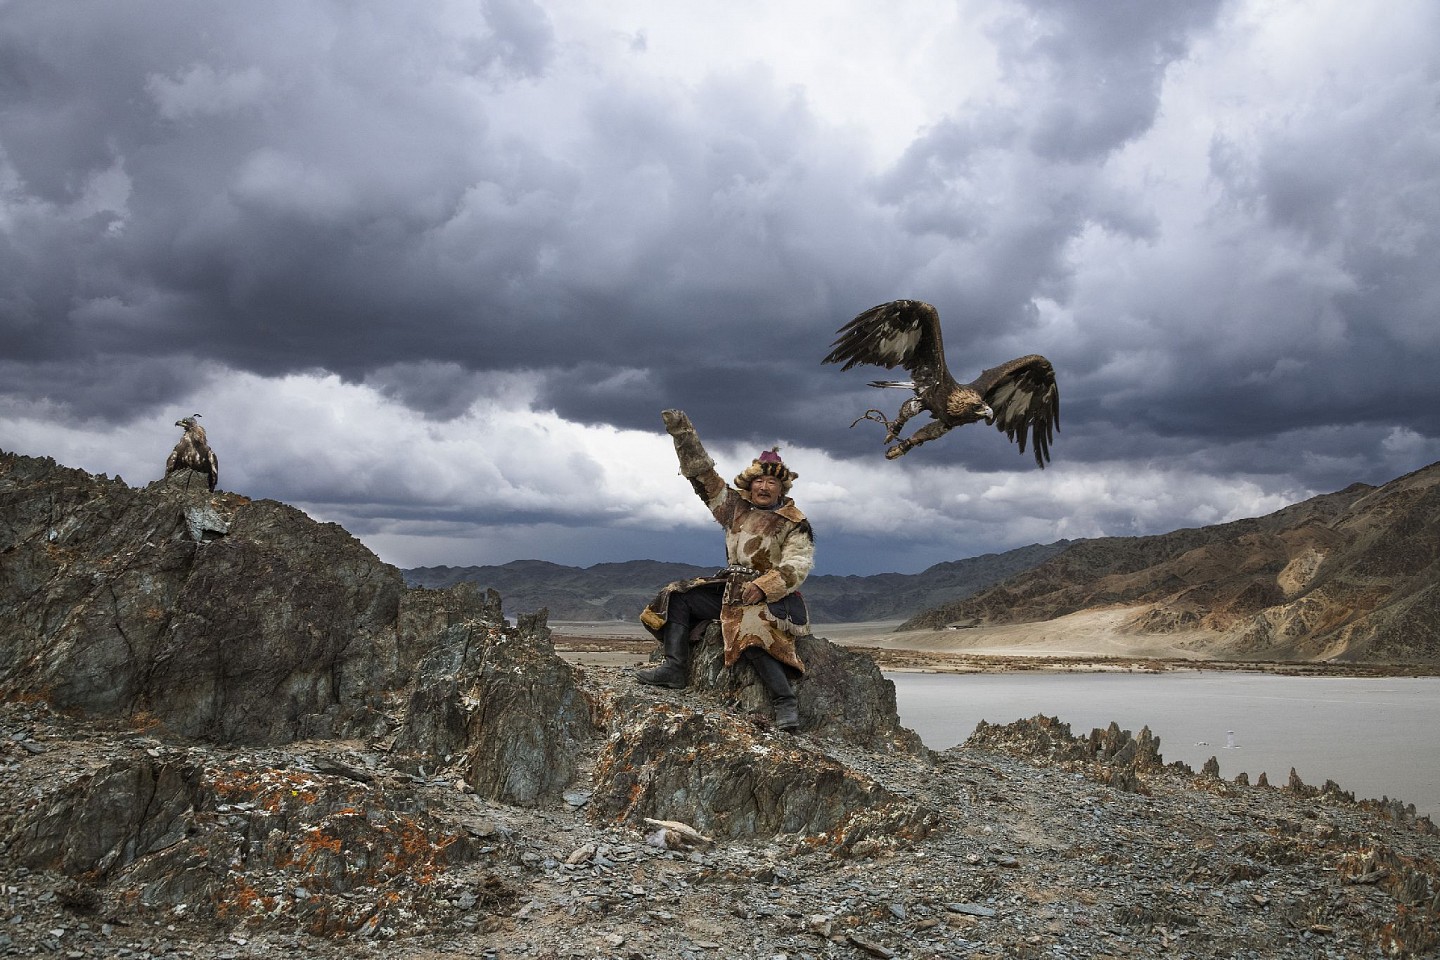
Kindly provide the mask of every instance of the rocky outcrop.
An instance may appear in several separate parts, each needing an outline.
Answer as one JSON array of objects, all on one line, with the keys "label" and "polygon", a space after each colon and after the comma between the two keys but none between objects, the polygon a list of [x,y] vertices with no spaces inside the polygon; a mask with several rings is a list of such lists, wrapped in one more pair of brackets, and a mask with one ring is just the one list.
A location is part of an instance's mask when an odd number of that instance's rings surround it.
[{"label": "rocky outcrop", "polygon": [[[34,459],[6,455],[0,462],[0,511],[5,517],[0,601],[15,613],[0,626],[0,646],[9,655],[0,677],[0,693],[12,698],[39,699],[63,710],[154,725],[168,733],[222,744],[280,744],[312,738],[369,738],[431,770],[442,765],[457,771],[471,790],[498,801],[529,806],[555,800],[580,774],[579,762],[615,710],[578,688],[573,669],[555,655],[543,611],[511,626],[501,614],[501,596],[463,584],[445,591],[405,588],[398,574],[337,525],[316,523],[290,506],[205,490],[180,472],[140,490]],[[815,638],[804,638],[800,650],[811,669],[797,688],[808,733],[890,752],[920,750],[918,737],[898,724],[893,686],[870,660]],[[769,702],[748,669],[724,670],[716,631],[694,657],[695,686],[712,709],[767,712]],[[871,802],[859,796],[836,807],[843,815]],[[722,796],[696,799],[717,812],[728,803]]]},{"label": "rocky outcrop", "polygon": [[[716,635],[702,636],[686,691],[652,690],[615,668],[576,669],[554,655],[543,610],[509,625],[494,592],[410,590],[351,537],[287,507],[159,483],[143,490],[6,454],[0,457],[0,644],[8,655],[0,675],[0,887],[6,891],[0,950],[18,954],[225,957],[293,954],[340,960],[375,947],[388,955],[805,955],[1002,952],[1013,944],[1073,957],[1175,949],[1177,929],[1216,955],[1313,956],[1314,937],[1399,956],[1433,948],[1440,905],[1440,842],[1412,809],[1370,808],[1336,792],[1242,786],[1160,763],[1157,740],[1112,729],[1076,739],[1058,719],[1001,729],[941,755],[926,750],[895,718],[893,690],[870,662],[816,637],[802,641],[801,734],[778,733],[748,669],[723,669]],[[190,638],[205,654],[178,649],[173,634]]]},{"label": "rocky outcrop", "polygon": [[43,699],[61,709],[161,723],[177,734],[223,741],[278,742],[313,736],[343,736],[370,731],[376,719],[370,694],[400,680],[395,639],[403,579],[336,524],[316,524],[291,506],[224,493],[211,494],[182,470],[141,490],[34,459],[4,455],[0,462],[0,555],[0,602],[8,612],[0,625],[0,694]]},{"label": "rocky outcrop", "polygon": [[141,490],[32,458],[0,457],[1,604],[9,613],[0,624],[0,695],[41,700],[59,709],[156,727],[170,734],[225,744],[281,744],[308,738],[382,737],[431,768],[464,755],[470,762],[466,778],[479,793],[509,802],[533,804],[556,798],[576,774],[576,758],[597,732],[566,664],[554,656],[543,616],[510,626],[501,615],[501,597],[463,586],[447,591],[407,590],[400,575],[337,525],[319,523],[283,504],[208,491],[182,470]]},{"label": "rocky outcrop", "polygon": [[[773,734],[742,718],[770,707],[749,669],[723,669],[717,631],[696,655],[690,712],[717,757],[725,756],[754,781],[710,775],[687,786],[684,802],[658,788],[641,797],[628,770],[623,783],[605,782],[616,764],[600,764],[595,784],[586,765],[609,733],[608,756],[628,750],[654,773],[685,751],[653,733],[671,722],[668,695],[633,684],[621,694],[582,687],[574,668],[555,655],[544,611],[506,622],[499,594],[461,584],[448,590],[405,589],[398,573],[335,524],[318,524],[286,505],[209,491],[178,473],[140,490],[41,461],[7,455],[0,459],[0,510],[4,516],[4,652],[0,695],[223,747],[282,746],[304,740],[362,740],[417,774],[442,769],[477,797],[520,806],[549,806],[571,787],[625,800],[624,805],[594,805],[609,820],[662,814],[726,825],[726,835],[779,830],[829,832],[858,815],[895,806],[883,787],[856,779],[815,745],[830,741],[894,753],[922,754],[919,738],[898,723],[893,686],[870,660],[813,637],[802,640],[801,653],[812,668],[798,687],[810,746],[779,750],[756,746]],[[99,838],[101,848],[144,857],[146,831],[168,837],[175,825],[156,784],[184,784],[183,810],[215,808],[217,793],[200,786],[196,771],[116,768],[60,804],[51,824],[25,823],[27,856],[72,872],[95,872],[103,856],[52,856],[39,837],[59,834],[96,802],[152,821],[121,843]]]},{"label": "rocky outcrop", "polygon": [[[1145,726],[1137,736],[1112,722],[1106,729],[1092,729],[1088,737],[1074,737],[1069,725],[1056,718],[1038,716],[1031,719],[1000,725],[981,721],[967,743],[978,748],[1009,753],[1043,763],[1082,765],[1092,777],[1114,788],[1132,793],[1149,794],[1146,777],[1164,768],[1159,739]],[[1176,763],[1174,769],[1189,773],[1193,772],[1184,764]]]},{"label": "rocky outcrop", "polygon": [[753,723],[731,714],[682,709],[655,709],[624,725],[608,740],[595,768],[596,791],[591,802],[593,814],[603,819],[641,824],[647,819],[681,821],[712,837],[730,839],[793,833],[843,848],[877,837],[907,842],[927,835],[939,823],[938,813],[894,795],[877,782],[848,768],[843,762],[813,750],[795,737],[764,735]]},{"label": "rocky outcrop", "polygon": [[[801,676],[791,675],[799,706],[802,732],[824,739],[837,740],[878,751],[915,753],[924,749],[917,735],[899,724],[894,683],[884,677],[872,658],[846,650],[819,636],[797,637],[796,650],[807,671]],[[743,659],[728,669],[724,664],[723,642],[718,625],[713,623],[694,633],[689,674],[692,685],[747,713],[768,718],[772,713],[768,694]]]},{"label": "rocky outcrop", "polygon": [[587,810],[601,822],[641,825],[649,820],[680,821],[719,840],[792,834],[839,849],[911,842],[938,827],[937,812],[889,790],[877,779],[854,769],[852,750],[911,757],[925,764],[931,755],[914,733],[899,724],[893,682],[885,678],[873,661],[817,637],[800,637],[796,645],[808,672],[794,680],[803,729],[798,737],[774,731],[769,696],[745,661],[725,668],[720,627],[713,623],[694,630],[688,687],[681,692],[647,687],[630,677],[621,689],[587,687],[608,736],[595,761]]},{"label": "rocky outcrop", "polygon": [[555,654],[543,616],[523,618],[516,631],[483,619],[462,621],[447,628],[434,652],[422,659],[415,670],[403,721],[390,742],[393,750],[441,759],[447,766],[458,766],[470,788],[490,799],[530,806],[559,795],[578,775],[578,757],[596,735],[589,702],[577,689],[572,668]]}]

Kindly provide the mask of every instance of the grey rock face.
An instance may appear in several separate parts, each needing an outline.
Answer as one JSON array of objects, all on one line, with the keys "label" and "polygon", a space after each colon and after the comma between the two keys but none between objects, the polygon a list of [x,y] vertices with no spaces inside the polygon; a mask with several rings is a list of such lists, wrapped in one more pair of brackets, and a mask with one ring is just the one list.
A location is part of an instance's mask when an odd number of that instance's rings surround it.
[{"label": "grey rock face", "polygon": [[[807,669],[803,677],[791,677],[799,704],[802,732],[821,738],[837,740],[881,752],[915,753],[924,749],[917,735],[899,723],[893,682],[885,678],[871,658],[846,650],[821,637],[809,636],[797,639],[797,650]],[[692,687],[710,691],[744,710],[769,716],[771,711],[769,696],[743,658],[730,668],[724,666],[723,643],[717,623],[699,631],[692,652],[690,674]]]},{"label": "grey rock face", "polygon": [[115,763],[71,783],[21,818],[8,840],[11,854],[29,867],[54,868],[69,876],[87,874],[99,880],[143,857],[177,843],[186,833],[185,820],[200,802],[199,771],[172,763],[155,763],[143,755],[133,762]]},{"label": "grey rock face", "polygon": [[366,692],[388,679],[381,668],[391,657],[403,579],[337,525],[316,523],[287,505],[188,488],[180,472],[141,491],[8,455],[0,464],[0,510],[7,515],[0,600],[13,613],[0,624],[0,692],[38,697],[61,708],[102,715],[154,718],[179,734],[225,741],[279,742],[306,736],[345,734],[367,723]]},{"label": "grey rock face", "polygon": [[404,723],[396,733],[393,749],[443,758],[461,757],[467,783],[482,796],[528,806],[560,795],[576,775],[578,753],[597,735],[589,703],[576,688],[572,668],[555,655],[543,615],[522,619],[519,629],[509,630],[478,618],[450,625],[435,650],[419,663]]},{"label": "grey rock face", "polygon": [[445,907],[434,884],[415,880],[471,861],[475,846],[467,837],[436,822],[410,792],[389,790],[310,770],[276,768],[251,757],[195,765],[176,755],[153,759],[139,752],[65,784],[21,817],[6,839],[10,856],[31,869],[52,870],[74,879],[64,893],[71,902],[98,902],[108,887],[132,890],[135,906],[231,922],[282,920],[322,935],[374,934],[383,926],[417,925]]},{"label": "grey rock face", "polygon": [[745,660],[725,668],[719,626],[710,624],[694,632],[688,687],[682,691],[659,690],[631,681],[631,693],[618,699],[599,697],[600,716],[611,733],[593,767],[593,793],[587,809],[593,819],[639,825],[648,819],[681,822],[716,838],[744,838],[798,833],[845,850],[860,844],[904,843],[927,834],[940,822],[935,812],[886,790],[878,781],[854,768],[844,755],[851,748],[927,761],[932,756],[913,732],[899,725],[894,688],[869,658],[843,650],[823,638],[802,637],[797,646],[808,672],[792,681],[800,704],[802,731],[797,736],[773,730],[769,695]]},{"label": "grey rock face", "polygon": [[607,743],[595,767],[596,791],[590,802],[592,817],[638,823],[646,818],[681,821],[707,835],[728,838],[781,834],[822,835],[836,845],[848,845],[875,834],[915,838],[926,835],[939,821],[935,812],[902,800],[875,782],[788,735],[763,733],[752,723],[729,714],[655,707],[621,728]]},{"label": "grey rock face", "polygon": [[184,512],[188,532],[192,540],[199,542],[206,542],[220,538],[229,533],[229,524],[215,509],[208,507],[187,507]]},{"label": "grey rock face", "polygon": [[400,748],[431,768],[460,754],[469,758],[468,780],[483,794],[516,803],[536,803],[558,796],[573,776],[575,755],[594,737],[589,705],[576,689],[569,667],[554,654],[542,614],[512,629],[502,617],[500,597],[462,586],[449,591],[406,590],[401,575],[337,525],[318,523],[285,504],[205,491],[178,472],[141,490],[39,460],[0,453],[0,609],[0,697],[39,700],[68,711],[158,725],[169,733],[224,744],[278,744],[309,738],[394,736]]}]

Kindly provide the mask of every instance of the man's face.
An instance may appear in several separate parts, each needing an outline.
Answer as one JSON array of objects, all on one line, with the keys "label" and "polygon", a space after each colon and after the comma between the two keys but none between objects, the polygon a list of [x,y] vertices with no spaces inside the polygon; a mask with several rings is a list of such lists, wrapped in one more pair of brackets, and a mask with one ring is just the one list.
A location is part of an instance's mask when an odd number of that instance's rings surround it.
[{"label": "man's face", "polygon": [[782,483],[773,476],[763,475],[752,480],[749,489],[751,503],[761,507],[768,507],[776,505],[782,496]]}]

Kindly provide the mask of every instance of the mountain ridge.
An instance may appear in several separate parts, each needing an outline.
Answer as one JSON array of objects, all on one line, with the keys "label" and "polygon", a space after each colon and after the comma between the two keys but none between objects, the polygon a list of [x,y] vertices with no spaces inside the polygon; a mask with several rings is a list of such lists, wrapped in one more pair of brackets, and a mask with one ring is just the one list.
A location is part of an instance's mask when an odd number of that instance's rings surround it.
[{"label": "mountain ridge", "polygon": [[[669,581],[713,574],[718,567],[642,559],[577,567],[536,560],[519,560],[497,565],[419,567],[401,570],[408,585],[441,590],[462,582],[501,593],[510,612],[546,609],[552,619],[564,621],[635,620],[645,605]],[[884,573],[865,576],[821,574],[808,577],[802,588],[814,622],[851,622],[905,618],[918,610],[966,597],[1032,567],[1065,549],[1072,542],[1063,540],[1049,545],[1034,544],[1008,551],[937,563],[917,574]]]},{"label": "mountain ridge", "polygon": [[1419,662],[1440,662],[1440,466],[1437,462],[1377,487],[1358,483],[1293,504],[1265,516],[1139,538],[1103,538],[1079,542],[1008,581],[962,599],[925,610],[900,625],[901,630],[1009,624],[1050,620],[1083,610],[1134,608],[1123,629],[1138,634],[1192,634],[1195,649],[1211,656],[1258,659]]}]

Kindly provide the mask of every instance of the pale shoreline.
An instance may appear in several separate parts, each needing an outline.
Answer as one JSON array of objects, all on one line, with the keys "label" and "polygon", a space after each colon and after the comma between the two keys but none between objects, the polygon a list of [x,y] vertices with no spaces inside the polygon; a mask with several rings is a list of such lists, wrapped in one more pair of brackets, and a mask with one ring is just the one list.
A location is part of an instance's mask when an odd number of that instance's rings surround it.
[{"label": "pale shoreline", "polygon": [[[1148,657],[1206,659],[1193,651],[1155,637],[1124,634],[1118,628],[1134,611],[1125,608],[1100,611],[1087,611],[1045,622],[957,629],[898,631],[901,619],[842,623],[814,623],[813,633],[840,645],[934,653],[960,652],[996,656],[1081,657]],[[557,621],[550,624],[553,633],[560,637],[611,639],[619,641],[650,639],[649,633],[636,621]],[[1186,634],[1188,641],[1196,639],[1194,635]]]},{"label": "pale shoreline", "polygon": [[[1203,630],[1163,635],[1135,633],[1122,628],[1136,612],[1131,607],[1082,612],[1044,622],[934,630],[898,631],[901,620],[814,624],[814,634],[846,648],[868,652],[885,671],[960,673],[1026,671],[1074,671],[1244,670],[1291,673],[1440,675],[1440,665],[1416,664],[1397,665],[1383,664],[1240,660],[1215,656],[1204,651],[1219,637]],[[557,621],[549,624],[559,654],[573,663],[603,666],[628,666],[646,662],[656,645],[652,637],[637,621]]]}]

